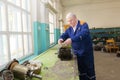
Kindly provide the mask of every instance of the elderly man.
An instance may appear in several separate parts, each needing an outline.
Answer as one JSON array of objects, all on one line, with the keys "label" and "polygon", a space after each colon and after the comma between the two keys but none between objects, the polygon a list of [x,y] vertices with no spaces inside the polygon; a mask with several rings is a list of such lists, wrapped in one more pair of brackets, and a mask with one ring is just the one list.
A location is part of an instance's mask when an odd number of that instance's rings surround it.
[{"label": "elderly man", "polygon": [[66,17],[66,19],[68,23],[71,26],[64,32],[66,33],[63,33],[58,41],[58,44],[65,43],[63,44],[70,45],[71,43],[72,49],[74,53],[77,57],[78,70],[80,74],[79,75],[79,79],[82,80],[96,80],[94,66],[94,57],[93,52],[92,41],[90,35],[88,24],[85,22],[77,19],[76,15],[72,13],[68,13]]}]

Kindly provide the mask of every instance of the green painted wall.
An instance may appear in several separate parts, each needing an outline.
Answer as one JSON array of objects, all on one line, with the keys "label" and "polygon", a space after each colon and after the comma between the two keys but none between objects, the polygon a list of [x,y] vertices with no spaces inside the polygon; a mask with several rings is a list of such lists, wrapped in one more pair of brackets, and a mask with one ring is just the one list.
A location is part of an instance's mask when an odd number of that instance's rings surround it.
[{"label": "green painted wall", "polygon": [[41,34],[42,34],[41,38],[42,42],[41,40],[42,48],[43,52],[44,51],[48,49],[50,45],[50,44],[49,40],[50,42],[49,34],[49,25],[44,23],[40,23],[41,30]]},{"label": "green painted wall", "polygon": [[40,41],[41,43],[41,38],[40,40],[41,36],[40,31],[41,33],[39,22],[34,22],[33,26],[34,38],[34,52],[36,55],[42,51],[41,45]]},{"label": "green painted wall", "polygon": [[34,32],[33,30],[34,34],[34,51],[35,55],[37,55],[41,53],[42,52],[43,52],[49,48],[50,45],[49,42],[50,44],[49,39],[49,25],[45,23],[41,23],[36,21],[37,22],[34,22],[33,28]]},{"label": "green painted wall", "polygon": [[[37,21],[33,23],[35,24],[33,26],[34,34],[34,54],[37,55],[45,51],[51,47],[53,46],[51,45],[50,44],[50,40],[49,33],[50,35],[49,29],[49,25],[45,23],[41,23]],[[55,44],[53,45],[57,44],[57,42],[60,36],[60,29],[56,28],[54,30],[55,35],[54,36],[55,43],[54,41]]]},{"label": "green painted wall", "polygon": [[45,23],[41,23],[37,21],[36,20],[33,24],[33,37],[34,35],[33,39],[34,43],[33,41],[34,45],[34,55],[32,55],[28,56],[23,59],[19,60],[20,62],[21,63],[22,63],[27,60],[29,60],[33,58],[38,55],[47,50],[51,47],[54,46],[57,42],[58,38],[59,40],[60,34],[60,29],[54,29],[54,33],[55,33],[54,37],[55,43],[54,41],[55,44],[51,45],[50,44],[49,29],[49,25]]}]

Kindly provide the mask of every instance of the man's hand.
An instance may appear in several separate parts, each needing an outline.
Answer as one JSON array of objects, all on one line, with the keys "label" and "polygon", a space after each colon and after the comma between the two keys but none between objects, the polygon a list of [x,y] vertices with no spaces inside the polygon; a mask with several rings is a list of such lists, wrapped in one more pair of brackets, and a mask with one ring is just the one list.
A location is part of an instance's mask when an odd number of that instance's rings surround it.
[{"label": "man's hand", "polygon": [[70,45],[72,42],[71,38],[69,38],[63,42],[65,43],[63,44]]},{"label": "man's hand", "polygon": [[63,39],[59,39],[58,42],[58,44],[62,44],[63,43]]}]

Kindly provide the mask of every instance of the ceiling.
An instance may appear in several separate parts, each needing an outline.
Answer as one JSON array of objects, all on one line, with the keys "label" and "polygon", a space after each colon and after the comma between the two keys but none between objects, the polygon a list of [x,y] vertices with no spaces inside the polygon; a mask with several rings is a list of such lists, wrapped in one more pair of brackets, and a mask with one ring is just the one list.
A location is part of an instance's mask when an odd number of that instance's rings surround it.
[{"label": "ceiling", "polygon": [[92,4],[100,3],[111,2],[120,1],[118,0],[60,0],[63,7],[67,7],[79,5]]}]

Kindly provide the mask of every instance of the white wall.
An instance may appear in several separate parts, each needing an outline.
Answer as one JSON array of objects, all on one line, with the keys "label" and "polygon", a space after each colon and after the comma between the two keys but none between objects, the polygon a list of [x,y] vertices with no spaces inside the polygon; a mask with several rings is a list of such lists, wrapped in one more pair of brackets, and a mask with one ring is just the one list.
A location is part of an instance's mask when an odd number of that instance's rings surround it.
[{"label": "white wall", "polygon": [[72,6],[70,7],[64,8],[64,17],[63,17],[65,21],[65,16],[68,12],[72,12],[76,14],[78,18],[78,19],[83,20],[84,20],[88,23],[90,28],[97,27],[95,28],[102,27],[102,28],[109,27],[120,27],[120,1],[116,2],[102,3],[93,4],[89,4],[76,6]]}]

